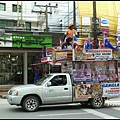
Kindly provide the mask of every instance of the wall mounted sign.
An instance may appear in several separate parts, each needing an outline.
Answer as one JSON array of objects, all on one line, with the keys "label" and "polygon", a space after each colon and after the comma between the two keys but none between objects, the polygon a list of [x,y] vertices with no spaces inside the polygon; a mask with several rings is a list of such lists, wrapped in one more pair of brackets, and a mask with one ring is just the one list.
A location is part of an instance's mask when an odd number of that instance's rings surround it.
[{"label": "wall mounted sign", "polygon": [[11,36],[0,36],[0,47],[16,47],[20,48],[18,47],[27,48],[42,48],[45,44],[46,48],[48,48],[52,47],[52,35],[48,34],[40,34],[36,36],[32,34],[24,34],[12,33]]},{"label": "wall mounted sign", "polygon": [[101,26],[109,26],[109,20],[106,18],[101,18]]},{"label": "wall mounted sign", "polygon": [[82,16],[82,25],[88,25],[86,26],[90,25],[90,17],[86,16]]}]

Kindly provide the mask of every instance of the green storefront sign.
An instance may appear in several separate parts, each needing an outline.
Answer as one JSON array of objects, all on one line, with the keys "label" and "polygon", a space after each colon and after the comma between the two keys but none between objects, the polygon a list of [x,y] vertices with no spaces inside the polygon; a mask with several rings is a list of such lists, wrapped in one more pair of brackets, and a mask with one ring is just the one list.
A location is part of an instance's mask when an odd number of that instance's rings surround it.
[{"label": "green storefront sign", "polygon": [[48,34],[40,34],[36,35],[30,34],[22,34],[12,33],[12,35],[10,37],[6,36],[7,37],[3,36],[5,37],[0,36],[1,39],[4,39],[1,41],[2,45],[1,43],[0,47],[16,47],[20,48],[18,47],[27,48],[42,48],[45,44],[46,48],[48,48],[52,47],[52,35]]}]

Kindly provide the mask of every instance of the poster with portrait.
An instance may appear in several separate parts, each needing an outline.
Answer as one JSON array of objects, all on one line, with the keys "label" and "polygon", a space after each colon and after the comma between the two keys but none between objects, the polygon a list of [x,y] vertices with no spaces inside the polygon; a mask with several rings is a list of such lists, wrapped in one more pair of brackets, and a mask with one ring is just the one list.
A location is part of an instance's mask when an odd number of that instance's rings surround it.
[{"label": "poster with portrait", "polygon": [[62,62],[61,65],[61,72],[64,73],[72,73],[72,62],[66,61],[64,62]]},{"label": "poster with portrait", "polygon": [[75,86],[75,98],[77,99],[81,99],[92,98],[96,96],[102,96],[103,94],[103,89],[101,84],[79,84]]},{"label": "poster with portrait", "polygon": [[111,82],[115,81],[113,82],[117,82],[118,80],[118,74],[116,69],[117,67],[116,68],[117,63],[116,62],[118,61],[110,60],[108,61],[74,61],[73,64],[72,76],[74,84],[75,83],[84,83],[88,82],[95,83],[108,82],[112,81]]}]

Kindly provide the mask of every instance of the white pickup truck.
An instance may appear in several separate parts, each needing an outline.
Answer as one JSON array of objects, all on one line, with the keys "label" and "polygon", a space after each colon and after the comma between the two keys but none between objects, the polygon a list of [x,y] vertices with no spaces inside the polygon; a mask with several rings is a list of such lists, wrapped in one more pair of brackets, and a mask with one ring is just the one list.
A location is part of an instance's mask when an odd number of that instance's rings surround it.
[{"label": "white pickup truck", "polygon": [[[38,80],[36,84],[19,85],[17,86],[12,87],[8,92],[7,97],[7,101],[8,101],[10,105],[14,105],[21,106],[25,112],[26,111],[32,112],[38,110],[39,106],[44,105],[59,104],[76,103],[80,103],[84,104],[88,103],[89,104],[93,107],[95,108],[99,108],[103,107],[106,99],[114,97],[117,97],[118,95],[108,96],[103,94],[103,89],[107,90],[105,86],[110,87],[108,86],[118,87],[119,89],[119,83],[110,83],[98,84],[102,86],[98,86],[98,87],[95,92],[95,89],[92,89],[92,91],[88,90],[89,89],[85,90],[85,88],[83,93],[81,92],[80,94],[80,84],[77,85],[72,82],[71,75],[68,73],[51,73],[42,78],[43,79]],[[100,87],[101,87],[102,91],[99,91]],[[94,87],[95,83],[93,86]],[[84,85],[83,83],[82,85]]]}]

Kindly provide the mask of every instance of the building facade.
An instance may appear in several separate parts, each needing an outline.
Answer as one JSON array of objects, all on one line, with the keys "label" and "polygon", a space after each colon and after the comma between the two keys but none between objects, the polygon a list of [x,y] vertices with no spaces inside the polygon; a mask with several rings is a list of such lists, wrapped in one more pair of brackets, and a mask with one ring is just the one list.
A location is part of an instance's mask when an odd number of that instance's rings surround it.
[{"label": "building facade", "polygon": [[[1,85],[8,84],[24,84],[33,83],[35,72],[36,66],[32,66],[32,64],[40,63],[41,59],[41,55],[43,52],[42,48],[44,47],[42,46],[46,46],[46,48],[50,48],[53,46],[57,46],[59,45],[59,41],[63,35],[63,33],[47,33],[41,32],[37,33],[37,34],[33,32],[15,31],[6,31],[6,35],[10,34],[8,35],[10,36],[3,35],[5,36],[0,36],[0,64],[0,83]],[[42,68],[41,69],[46,68],[46,70],[49,70],[45,67],[49,67],[47,66],[41,65]]]},{"label": "building facade", "polygon": [[[39,11],[38,8],[34,8],[34,2],[36,1],[0,1],[0,29],[4,29],[6,34],[0,34],[0,83],[1,85],[8,84],[25,84],[32,83],[33,81],[34,76],[35,72],[35,67],[30,66],[33,64],[40,62],[40,55],[42,52],[42,48],[44,45],[48,48],[54,46],[59,45],[59,41],[62,37],[64,32],[67,28],[70,23],[73,23],[73,1],[61,1],[57,2],[59,7],[51,10],[53,14],[48,14],[48,24],[49,30],[48,32],[44,32],[45,26],[46,28],[45,16],[46,15],[42,14],[33,13],[32,10],[35,9]],[[116,34],[119,29],[119,21],[118,19],[120,11],[119,4],[120,6],[120,2],[110,1],[97,1],[96,4],[96,9],[98,20],[98,27],[101,31],[101,29],[108,30],[109,34],[110,35],[108,37],[114,46],[116,39]],[[82,40],[87,40],[89,30],[90,31],[92,31],[92,26],[93,20],[92,22],[93,12],[93,2],[91,1],[77,1],[75,11],[76,9],[76,21],[77,31],[78,31],[80,35],[80,39],[79,44],[81,45],[83,44]],[[57,3],[55,2],[51,2],[51,5],[55,5]],[[103,39],[103,36],[100,36],[99,39]],[[46,9],[41,8],[42,12]],[[21,21],[20,25],[24,25],[23,26],[18,26]],[[26,30],[21,28],[24,28],[25,26]],[[49,2],[47,5],[49,6]],[[49,8],[48,13],[50,10]],[[43,5],[45,5],[44,2]],[[36,3],[39,4],[41,3]]]}]

